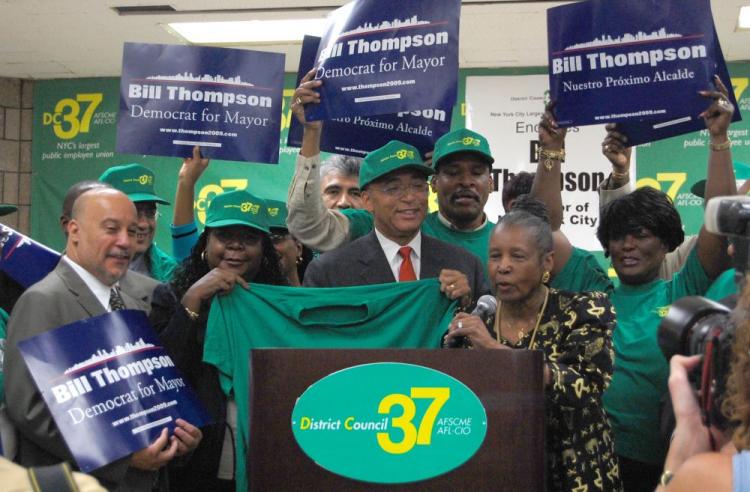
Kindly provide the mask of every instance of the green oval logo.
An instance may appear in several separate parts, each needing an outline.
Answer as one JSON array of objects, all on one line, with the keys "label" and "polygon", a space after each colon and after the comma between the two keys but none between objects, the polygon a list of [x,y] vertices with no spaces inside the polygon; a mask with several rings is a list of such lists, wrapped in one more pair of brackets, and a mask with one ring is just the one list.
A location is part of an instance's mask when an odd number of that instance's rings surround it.
[{"label": "green oval logo", "polygon": [[400,363],[375,363],[351,367],[331,374],[313,384],[298,398],[292,413],[292,431],[302,450],[321,467],[348,478],[375,483],[404,483],[428,479],[455,469],[474,455],[484,440],[487,429],[486,411],[473,391],[456,379],[442,372],[422,366]]}]

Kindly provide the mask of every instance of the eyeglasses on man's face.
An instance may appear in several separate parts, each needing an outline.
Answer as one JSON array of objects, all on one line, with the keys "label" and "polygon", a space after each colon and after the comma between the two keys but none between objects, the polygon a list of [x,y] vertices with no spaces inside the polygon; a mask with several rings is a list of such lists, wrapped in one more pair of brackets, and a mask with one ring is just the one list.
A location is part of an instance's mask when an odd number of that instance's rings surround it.
[{"label": "eyeglasses on man's face", "polygon": [[399,182],[390,183],[374,188],[377,190],[393,198],[400,198],[410,193],[417,195],[426,195],[429,190],[429,184],[425,181],[417,181],[419,182],[403,183],[397,183]]}]

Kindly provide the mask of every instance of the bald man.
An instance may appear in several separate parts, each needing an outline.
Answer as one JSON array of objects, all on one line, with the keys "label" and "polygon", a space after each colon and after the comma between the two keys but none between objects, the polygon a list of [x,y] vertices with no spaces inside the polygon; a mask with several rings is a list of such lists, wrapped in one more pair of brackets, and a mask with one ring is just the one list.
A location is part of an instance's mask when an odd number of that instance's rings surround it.
[{"label": "bald man", "polygon": [[[119,300],[129,309],[149,310],[148,295],[131,292],[118,282],[126,273],[133,255],[137,216],[135,206],[124,193],[110,188],[96,188],[84,193],[75,201],[67,228],[68,234],[65,253],[54,270],[22,295],[12,311],[8,325],[8,337],[5,358],[5,385],[9,416],[19,431],[18,462],[25,466],[41,466],[66,461],[73,463],[73,458],[60,433],[17,348],[17,342],[63,325],[109,312],[120,307]],[[151,446],[93,472],[108,490],[151,491],[157,479],[157,470],[178,454],[187,452],[196,446],[201,437],[199,430],[187,423],[174,432],[178,439],[170,439],[164,432]]]}]

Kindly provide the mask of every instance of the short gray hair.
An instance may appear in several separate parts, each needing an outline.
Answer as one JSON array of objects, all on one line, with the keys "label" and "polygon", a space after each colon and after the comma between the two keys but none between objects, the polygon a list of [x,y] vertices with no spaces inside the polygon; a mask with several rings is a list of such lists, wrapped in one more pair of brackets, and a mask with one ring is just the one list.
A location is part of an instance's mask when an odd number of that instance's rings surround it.
[{"label": "short gray hair", "polygon": [[522,227],[530,232],[540,252],[540,256],[549,253],[553,251],[553,238],[550,225],[541,218],[524,210],[517,210],[514,208],[511,212],[503,216],[493,230],[493,234],[502,227],[511,226],[517,226]]},{"label": "short gray hair", "polygon": [[359,175],[362,159],[350,156],[338,155],[333,155],[322,163],[320,168],[321,178],[323,178],[331,174],[347,177],[358,177]]}]

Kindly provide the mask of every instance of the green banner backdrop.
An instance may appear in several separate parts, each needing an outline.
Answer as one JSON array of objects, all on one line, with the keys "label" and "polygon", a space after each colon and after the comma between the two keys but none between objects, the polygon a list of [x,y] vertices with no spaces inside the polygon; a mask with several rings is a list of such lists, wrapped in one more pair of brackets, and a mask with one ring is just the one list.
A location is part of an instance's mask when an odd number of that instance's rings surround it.
[{"label": "green banner backdrop", "polygon": [[[650,185],[667,193],[674,201],[680,213],[687,234],[697,233],[703,221],[703,200],[692,194],[689,189],[697,182],[706,178],[709,136],[708,131],[704,130],[637,147],[637,186]],[[728,65],[733,89],[741,110],[743,120],[732,125],[729,136],[733,143],[732,152],[735,168],[740,170],[746,165],[750,166],[750,91],[748,87],[750,79],[750,63],[733,63]],[[747,174],[737,173],[739,180],[747,179]]]},{"label": "green banner backdrop", "polygon": [[[32,159],[34,174],[32,183],[31,236],[41,242],[60,251],[65,244],[57,223],[63,196],[69,186],[83,179],[95,179],[109,166],[133,162],[139,162],[155,170],[157,193],[171,200],[173,196],[181,160],[177,159],[119,154],[115,153],[116,117],[119,104],[119,78],[95,78],[39,81],[35,83]],[[704,131],[641,146],[637,150],[637,172],[638,184],[658,187],[672,196],[684,220],[686,233],[693,234],[697,232],[702,221],[703,202],[690,193],[690,187],[697,181],[705,178],[708,136]],[[195,207],[199,221],[204,219],[206,203],[216,194],[226,190],[245,188],[263,197],[284,200],[294,168],[294,160],[298,149],[285,146],[291,114],[289,107],[295,79],[294,74],[286,74],[284,93],[280,160],[278,165],[214,161],[197,185]],[[747,88],[750,80],[750,63],[733,63],[729,65],[733,87],[745,119],[732,127],[733,153],[736,163],[750,164],[750,92]],[[465,124],[465,84],[467,76],[496,75],[524,75],[546,73],[546,67],[505,69],[469,69],[460,71],[458,101],[453,113],[453,129]],[[168,206],[161,206],[162,217],[156,240],[167,252],[172,249],[167,225],[171,219],[172,209]],[[493,149],[498,161],[502,161],[502,149]],[[599,254],[600,260],[605,264],[609,263]]]},{"label": "green banner backdrop", "polygon": [[[116,118],[119,105],[119,78],[93,78],[39,81],[35,83],[32,158],[34,175],[32,180],[31,235],[40,242],[58,250],[64,248],[64,239],[58,224],[62,200],[67,188],[80,180],[97,179],[109,166],[137,162],[154,170],[156,193],[172,202],[181,159],[121,154],[115,153],[116,129]],[[263,197],[284,200],[294,168],[295,155],[299,150],[285,146],[291,113],[289,107],[295,79],[292,74],[285,76],[285,88],[282,109],[281,153],[278,165],[220,161],[213,160],[196,187],[196,210],[199,221],[204,221],[206,204],[215,194],[234,189],[246,189]],[[157,243],[167,251],[171,251],[171,240],[167,226],[172,218],[172,206],[159,206],[162,217],[156,236]]]}]

